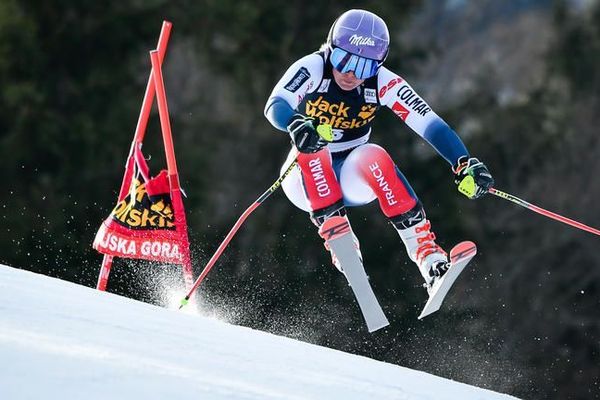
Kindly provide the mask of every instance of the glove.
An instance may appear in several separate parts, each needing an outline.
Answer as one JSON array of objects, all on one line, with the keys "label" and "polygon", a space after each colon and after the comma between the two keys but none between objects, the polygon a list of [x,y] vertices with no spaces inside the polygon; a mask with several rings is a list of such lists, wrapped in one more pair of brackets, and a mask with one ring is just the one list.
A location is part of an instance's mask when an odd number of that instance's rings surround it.
[{"label": "glove", "polygon": [[301,114],[294,114],[287,125],[287,129],[291,137],[293,143],[300,153],[316,153],[327,145],[327,141],[318,134],[317,130],[319,127],[319,122],[310,117],[306,117]]},{"label": "glove", "polygon": [[459,158],[457,163],[452,169],[455,175],[455,182],[458,186],[458,190],[470,199],[476,199],[484,195],[493,187],[494,181],[487,167],[476,158],[468,158],[466,155]]}]

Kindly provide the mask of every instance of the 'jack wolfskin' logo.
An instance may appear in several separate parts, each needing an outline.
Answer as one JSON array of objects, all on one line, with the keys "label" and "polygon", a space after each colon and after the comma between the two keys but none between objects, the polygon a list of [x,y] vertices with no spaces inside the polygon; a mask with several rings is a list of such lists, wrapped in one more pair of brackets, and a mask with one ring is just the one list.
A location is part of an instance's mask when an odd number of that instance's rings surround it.
[{"label": "'jack wolfskin' logo", "polygon": [[377,108],[374,106],[370,105],[366,105],[361,107],[361,112],[358,113],[358,116],[363,119],[365,120],[369,118],[373,115]]},{"label": "'jack wolfskin' logo", "polygon": [[323,96],[319,96],[316,100],[307,102],[306,107],[307,115],[313,117],[319,116],[325,113],[334,116],[343,117],[348,118],[348,111],[350,107],[345,105],[343,101],[339,103],[331,103],[323,99]]},{"label": "'jack wolfskin' logo", "polygon": [[165,218],[172,220],[173,218],[173,212],[170,205],[165,203],[166,202],[162,199],[157,202],[151,205],[151,210],[159,214]]},{"label": "'jack wolfskin' logo", "polygon": [[342,101],[338,103],[325,100],[323,96],[319,96],[316,100],[307,100],[305,107],[305,114],[310,117],[317,118],[321,124],[329,124],[335,129],[353,129],[363,127],[373,120],[377,109],[377,105],[367,105],[361,106],[360,111],[351,109],[351,106]]},{"label": "'jack wolfskin' logo", "polygon": [[125,226],[131,229],[167,229],[171,230],[175,229],[175,220],[170,197],[168,193],[159,195],[151,201],[146,191],[145,184],[136,179],[132,182],[133,190],[125,198],[116,205],[111,214],[113,219],[121,225]]}]

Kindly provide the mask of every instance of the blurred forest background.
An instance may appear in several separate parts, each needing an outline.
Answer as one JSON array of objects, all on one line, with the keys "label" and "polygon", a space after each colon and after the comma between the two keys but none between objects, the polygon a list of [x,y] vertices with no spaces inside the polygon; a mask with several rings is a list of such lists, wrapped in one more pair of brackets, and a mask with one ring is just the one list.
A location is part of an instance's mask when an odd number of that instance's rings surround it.
[{"label": "blurred forest background", "polygon": [[[319,48],[335,18],[348,8],[366,8],[386,18],[392,37],[388,67],[403,76],[461,136],[472,153],[487,163],[500,189],[595,227],[600,226],[600,178],[600,6],[598,1],[503,0],[349,1],[307,3],[302,1],[244,0],[195,1],[125,0],[116,2],[0,0],[0,164],[4,175],[0,197],[0,263],[95,287],[101,256],[90,248],[95,232],[115,203],[150,68],[148,51],[155,48],[163,19],[174,23],[163,69],[181,181],[184,188],[195,270],[198,274],[237,218],[276,178],[290,143],[285,133],[274,130],[263,117],[262,108],[275,82],[294,60]],[[441,312],[421,322],[415,319],[426,299],[416,267],[409,263],[400,240],[375,203],[349,212],[374,288],[392,324],[387,329],[368,335],[349,287],[333,267],[309,218],[289,203],[280,190],[249,218],[198,292],[205,310],[231,322],[378,359],[529,399],[600,399],[600,238],[556,222],[494,197],[470,202],[456,191],[448,164],[389,112],[381,111],[371,139],[387,148],[422,199],[440,242],[447,248],[465,238],[477,241],[481,253],[457,283]],[[181,282],[178,267],[116,260],[107,290],[155,304],[165,304],[164,289]],[[147,132],[144,149],[155,172],[165,166],[156,109]]]}]

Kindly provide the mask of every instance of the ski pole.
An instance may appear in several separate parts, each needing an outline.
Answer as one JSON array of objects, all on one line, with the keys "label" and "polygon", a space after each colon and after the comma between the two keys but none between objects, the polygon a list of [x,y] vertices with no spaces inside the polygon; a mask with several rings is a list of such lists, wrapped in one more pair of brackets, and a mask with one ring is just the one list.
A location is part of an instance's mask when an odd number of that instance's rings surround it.
[{"label": "ski pole", "polygon": [[572,226],[577,228],[594,234],[600,236],[600,230],[591,227],[579,222],[560,215],[544,209],[535,205],[529,203],[515,196],[501,191],[494,188],[490,188],[488,192],[496,196],[512,202],[518,205],[528,209],[542,215]]},{"label": "ski pole", "polygon": [[[296,154],[293,161],[274,183],[247,209],[244,212],[238,219],[216,251],[192,286],[188,293],[181,301],[179,309],[183,308],[188,302],[194,292],[210,271],[229,243],[238,230],[252,212],[257,208],[274,192],[279,188],[284,180],[294,168],[298,162]],[[332,125],[323,124],[317,126],[317,132],[325,141],[330,142],[333,140]]]}]

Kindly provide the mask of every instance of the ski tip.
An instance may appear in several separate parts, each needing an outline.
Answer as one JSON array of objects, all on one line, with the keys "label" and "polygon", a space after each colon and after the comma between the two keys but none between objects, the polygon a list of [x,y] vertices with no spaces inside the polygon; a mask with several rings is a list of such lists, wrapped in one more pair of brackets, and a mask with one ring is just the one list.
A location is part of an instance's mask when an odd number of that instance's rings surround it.
[{"label": "ski tip", "polygon": [[475,256],[477,252],[477,247],[475,243],[471,241],[463,241],[452,248],[450,252],[450,259],[453,264],[457,259],[462,259],[467,257],[471,258]]},{"label": "ski tip", "polygon": [[346,217],[334,216],[327,219],[320,228],[319,231],[320,236],[326,241],[333,240],[351,232],[351,229],[348,221]]}]

